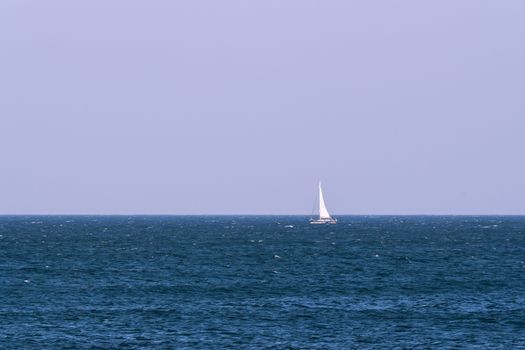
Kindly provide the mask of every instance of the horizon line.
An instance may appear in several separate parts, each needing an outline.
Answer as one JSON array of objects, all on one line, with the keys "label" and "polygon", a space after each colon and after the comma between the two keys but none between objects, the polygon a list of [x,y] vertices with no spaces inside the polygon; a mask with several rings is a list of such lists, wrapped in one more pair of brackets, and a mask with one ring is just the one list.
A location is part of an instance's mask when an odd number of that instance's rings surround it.
[{"label": "horizon line", "polygon": [[[110,213],[108,214],[94,213],[24,213],[8,214],[0,213],[0,217],[13,216],[172,216],[176,217],[189,216],[287,216],[310,217],[314,217],[318,215],[304,214],[257,214],[251,213],[229,214],[212,213],[202,214],[189,214],[157,213],[153,214],[137,213]],[[385,214],[372,214],[331,214],[335,217],[340,216],[525,216],[525,213],[521,214],[504,214],[500,213],[482,214],[477,214],[473,213],[469,214],[447,213],[436,213],[428,214],[430,213],[391,214],[393,213]]]}]

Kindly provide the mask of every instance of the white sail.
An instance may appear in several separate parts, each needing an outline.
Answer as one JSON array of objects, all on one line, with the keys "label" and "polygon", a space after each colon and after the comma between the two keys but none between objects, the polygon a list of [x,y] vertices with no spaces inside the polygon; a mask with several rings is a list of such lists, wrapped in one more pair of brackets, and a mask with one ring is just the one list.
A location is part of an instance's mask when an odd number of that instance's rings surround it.
[{"label": "white sail", "polygon": [[319,215],[320,219],[329,219],[331,218],[329,213],[325,205],[321,186],[321,182],[319,182]]}]

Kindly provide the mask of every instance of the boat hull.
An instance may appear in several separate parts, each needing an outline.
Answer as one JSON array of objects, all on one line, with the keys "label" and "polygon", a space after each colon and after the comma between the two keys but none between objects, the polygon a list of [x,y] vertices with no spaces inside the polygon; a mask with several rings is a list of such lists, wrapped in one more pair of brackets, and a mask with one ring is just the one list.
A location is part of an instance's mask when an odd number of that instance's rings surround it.
[{"label": "boat hull", "polygon": [[330,219],[322,219],[310,220],[310,224],[322,225],[325,224],[336,224],[337,222],[337,220],[332,218]]}]

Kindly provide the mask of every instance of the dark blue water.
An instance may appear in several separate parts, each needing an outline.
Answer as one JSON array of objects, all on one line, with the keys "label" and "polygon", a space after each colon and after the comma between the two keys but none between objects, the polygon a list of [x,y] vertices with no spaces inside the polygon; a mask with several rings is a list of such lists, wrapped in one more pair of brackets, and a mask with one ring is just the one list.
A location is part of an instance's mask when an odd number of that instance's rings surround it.
[{"label": "dark blue water", "polygon": [[251,349],[445,348],[525,348],[525,217],[340,217],[337,225],[326,226],[308,225],[306,217],[78,217],[20,217],[0,217],[0,349],[108,348]]}]

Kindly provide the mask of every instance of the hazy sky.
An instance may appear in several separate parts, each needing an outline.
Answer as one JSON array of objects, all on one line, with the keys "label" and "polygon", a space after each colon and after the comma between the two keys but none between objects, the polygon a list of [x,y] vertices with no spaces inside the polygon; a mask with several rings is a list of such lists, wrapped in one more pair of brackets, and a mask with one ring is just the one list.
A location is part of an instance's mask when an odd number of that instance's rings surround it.
[{"label": "hazy sky", "polygon": [[303,0],[225,1],[120,0],[48,1],[1,0],[0,5],[0,213],[84,213],[205,214],[209,213],[310,214],[316,197],[317,179],[323,180],[328,209],[337,214],[488,214],[492,213],[525,214],[525,0],[307,1]]}]

